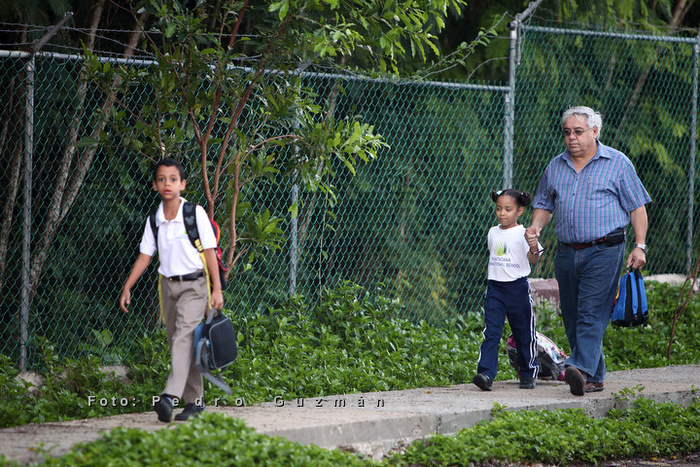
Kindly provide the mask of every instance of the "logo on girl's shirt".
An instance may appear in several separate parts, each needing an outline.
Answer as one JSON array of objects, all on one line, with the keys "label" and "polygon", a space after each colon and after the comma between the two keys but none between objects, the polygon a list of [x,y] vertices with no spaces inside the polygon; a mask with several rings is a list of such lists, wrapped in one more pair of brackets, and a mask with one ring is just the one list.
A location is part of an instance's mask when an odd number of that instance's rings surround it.
[{"label": "logo on girl's shirt", "polygon": [[505,243],[501,242],[496,242],[494,251],[497,256],[503,256],[507,253],[507,249]]}]

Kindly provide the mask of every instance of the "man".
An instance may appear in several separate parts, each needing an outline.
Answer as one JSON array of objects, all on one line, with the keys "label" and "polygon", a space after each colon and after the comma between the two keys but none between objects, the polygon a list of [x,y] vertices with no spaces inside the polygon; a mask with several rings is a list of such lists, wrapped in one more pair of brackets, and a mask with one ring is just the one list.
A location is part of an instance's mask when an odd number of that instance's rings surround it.
[{"label": "man", "polygon": [[566,363],[565,379],[573,395],[582,396],[587,392],[603,391],[606,372],[602,344],[603,336],[608,324],[620,274],[625,247],[625,231],[628,224],[632,224],[635,244],[626,262],[626,268],[640,269],[646,264],[646,248],[645,240],[648,224],[646,206],[652,200],[641,182],[630,160],[622,153],[599,142],[602,123],[600,115],[589,107],[573,107],[564,112],[561,122],[566,150],[551,161],[544,172],[533,203],[534,210],[531,224],[524,236],[534,250],[541,232],[556,213],[555,232],[558,240],[555,273],[559,286],[562,318],[572,352]]}]

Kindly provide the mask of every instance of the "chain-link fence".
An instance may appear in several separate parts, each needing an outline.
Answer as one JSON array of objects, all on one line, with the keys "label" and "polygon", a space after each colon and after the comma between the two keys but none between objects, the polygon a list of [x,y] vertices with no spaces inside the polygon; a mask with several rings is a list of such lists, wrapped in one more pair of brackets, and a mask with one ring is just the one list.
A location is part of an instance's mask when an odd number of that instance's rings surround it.
[{"label": "chain-link fence", "polygon": [[[694,190],[696,149],[698,55],[699,37],[666,36],[559,29],[537,26],[523,26],[522,61],[517,71],[515,134],[515,184],[535,190],[540,169],[555,154],[563,150],[559,123],[562,111],[571,105],[587,105],[600,111],[604,117],[600,141],[620,150],[629,156],[652,198],[652,202],[648,209],[650,228],[647,238],[650,249],[646,270],[655,273],[685,273],[691,268],[693,232],[697,230],[697,220],[693,213],[699,198]],[[548,237],[546,246],[554,246],[554,237]],[[547,271],[553,271],[546,263]]]},{"label": "chain-link fence", "polygon": [[[558,122],[562,111],[571,105],[588,105],[604,112],[602,141],[629,154],[651,195],[648,270],[655,273],[684,273],[688,270],[695,218],[694,167],[697,64],[697,40],[554,30],[521,25],[517,73],[508,86],[443,83],[392,82],[314,74],[305,74],[304,85],[319,90],[340,83],[344,87],[337,100],[336,118],[359,113],[391,147],[381,150],[378,160],[359,167],[356,177],[338,169],[338,202],[333,207],[318,193],[298,191],[305,210],[292,225],[288,209],[298,188],[283,181],[256,194],[257,200],[286,221],[281,227],[289,241],[236,279],[225,294],[226,307],[245,313],[285,302],[291,289],[314,301],[322,289],[346,279],[400,300],[405,306],[403,318],[440,323],[457,314],[480,311],[486,278],[486,232],[496,222],[489,192],[503,186],[505,166],[510,164],[503,135],[513,134],[512,185],[534,193],[547,161],[564,149]],[[100,102],[80,87],[82,63],[75,57],[6,54],[0,61],[2,109],[1,157],[0,304],[3,319],[1,352],[31,366],[39,339],[51,340],[64,355],[99,354],[106,363],[119,363],[134,341],[159,326],[154,264],[134,288],[132,312],[125,316],[117,307],[118,295],[136,256],[146,216],[160,201],[152,190],[149,162],[119,147],[92,147],[72,144],[98,131],[87,112]],[[552,277],[552,255],[546,255],[534,274]],[[195,183],[185,195],[192,200],[204,202]],[[550,228],[542,241],[551,252],[555,241]],[[506,112],[513,112],[514,129],[503,128]],[[514,112],[506,105],[508,92],[514,90]],[[134,96],[135,107],[147,101],[149,95]]]}]

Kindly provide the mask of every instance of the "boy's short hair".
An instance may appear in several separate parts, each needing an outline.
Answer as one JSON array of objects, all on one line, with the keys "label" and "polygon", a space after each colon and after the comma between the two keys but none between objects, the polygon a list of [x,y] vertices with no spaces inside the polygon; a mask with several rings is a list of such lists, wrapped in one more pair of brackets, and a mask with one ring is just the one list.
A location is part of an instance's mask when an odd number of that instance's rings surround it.
[{"label": "boy's short hair", "polygon": [[156,163],[153,170],[153,177],[154,181],[156,180],[158,169],[162,166],[170,167],[174,167],[178,170],[181,180],[186,180],[185,176],[185,172],[183,166],[177,161],[171,158],[163,158]]}]

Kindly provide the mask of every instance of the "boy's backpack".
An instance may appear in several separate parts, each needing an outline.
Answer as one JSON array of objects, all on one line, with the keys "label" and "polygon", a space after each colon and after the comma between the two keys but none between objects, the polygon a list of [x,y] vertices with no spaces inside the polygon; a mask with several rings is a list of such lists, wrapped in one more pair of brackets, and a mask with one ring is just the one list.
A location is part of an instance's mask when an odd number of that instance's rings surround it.
[{"label": "boy's backpack", "polygon": [[223,390],[227,394],[231,394],[231,390],[220,376],[216,377],[211,374],[211,370],[222,369],[234,362],[237,357],[237,342],[236,335],[230,320],[223,312],[211,309],[205,322],[199,324],[195,331],[194,343],[195,361],[197,367],[208,380]]},{"label": "boy's backpack", "polygon": [[[568,357],[550,338],[536,331],[536,343],[537,353],[536,360],[540,368],[538,377],[542,379],[554,379],[563,381],[565,370],[564,363]],[[517,371],[519,370],[517,350],[515,339],[512,333],[508,338],[506,345],[506,350],[512,367]]]},{"label": "boy's backpack", "polygon": [[620,279],[618,293],[613,303],[613,308],[611,318],[612,324],[623,327],[632,327],[647,324],[649,315],[643,277],[639,270],[635,269],[623,275]]},{"label": "boy's backpack", "polygon": [[[199,252],[205,267],[205,273],[208,278],[208,269],[206,266],[206,261],[203,253],[203,249],[201,244],[197,225],[195,212],[197,204],[193,202],[186,201],[183,206],[183,216],[186,232],[191,243]],[[218,225],[214,220],[210,220],[216,239],[217,244],[216,251],[216,255],[222,291],[226,289],[227,285],[225,274],[228,270],[224,265],[223,258],[223,253],[219,245],[220,231]],[[156,222],[156,214],[154,211],[149,217],[150,224],[157,243],[158,233],[158,228]]]}]

